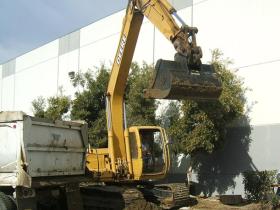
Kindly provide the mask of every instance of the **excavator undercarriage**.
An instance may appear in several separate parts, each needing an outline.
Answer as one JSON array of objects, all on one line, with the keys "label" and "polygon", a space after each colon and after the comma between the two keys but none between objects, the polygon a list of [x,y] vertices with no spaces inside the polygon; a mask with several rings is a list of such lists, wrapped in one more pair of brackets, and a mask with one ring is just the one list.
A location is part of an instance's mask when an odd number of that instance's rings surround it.
[{"label": "excavator undercarriage", "polygon": [[185,183],[160,184],[156,185],[151,185],[146,183],[142,183],[138,185],[126,185],[122,184],[118,185],[106,185],[106,187],[101,185],[85,185],[81,187],[81,191],[85,210],[102,209],[123,210],[121,209],[130,210],[139,209],[149,210],[170,209],[179,208],[186,205],[189,198],[189,192],[188,188]]}]

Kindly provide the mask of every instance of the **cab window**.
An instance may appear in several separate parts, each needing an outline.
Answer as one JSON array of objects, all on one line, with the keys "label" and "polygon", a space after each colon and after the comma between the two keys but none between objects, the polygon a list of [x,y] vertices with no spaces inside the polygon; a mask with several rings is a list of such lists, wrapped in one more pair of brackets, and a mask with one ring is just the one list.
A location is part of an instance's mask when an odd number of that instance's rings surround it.
[{"label": "cab window", "polygon": [[163,171],[165,165],[164,160],[164,156],[163,147],[164,149],[163,141],[161,133],[159,129],[140,129],[139,132],[141,140],[143,164],[143,172],[146,173],[158,173]]}]

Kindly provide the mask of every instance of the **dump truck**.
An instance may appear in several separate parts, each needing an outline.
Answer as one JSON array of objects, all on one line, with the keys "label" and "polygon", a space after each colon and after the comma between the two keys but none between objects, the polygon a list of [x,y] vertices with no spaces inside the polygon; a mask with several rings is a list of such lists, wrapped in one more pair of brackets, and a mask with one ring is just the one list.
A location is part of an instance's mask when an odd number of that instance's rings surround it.
[{"label": "dump truck", "polygon": [[57,121],[53,122],[49,120],[37,118],[29,116],[22,112],[0,112],[0,210],[27,210],[60,209],[77,210],[83,208],[80,193],[79,184],[85,178],[86,150],[88,144],[87,129],[87,123]]}]

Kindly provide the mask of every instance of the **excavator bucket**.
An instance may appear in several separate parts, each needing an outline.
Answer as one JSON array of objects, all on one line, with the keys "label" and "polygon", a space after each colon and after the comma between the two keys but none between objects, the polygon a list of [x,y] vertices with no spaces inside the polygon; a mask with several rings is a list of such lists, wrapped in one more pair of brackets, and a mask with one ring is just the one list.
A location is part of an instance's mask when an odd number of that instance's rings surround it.
[{"label": "excavator bucket", "polygon": [[214,72],[213,67],[209,65],[202,64],[200,71],[189,71],[187,65],[183,65],[179,62],[159,59],[157,62],[152,80],[149,89],[144,90],[144,98],[165,99],[177,99],[208,100],[214,100],[218,99],[222,91],[222,87],[221,83]]}]

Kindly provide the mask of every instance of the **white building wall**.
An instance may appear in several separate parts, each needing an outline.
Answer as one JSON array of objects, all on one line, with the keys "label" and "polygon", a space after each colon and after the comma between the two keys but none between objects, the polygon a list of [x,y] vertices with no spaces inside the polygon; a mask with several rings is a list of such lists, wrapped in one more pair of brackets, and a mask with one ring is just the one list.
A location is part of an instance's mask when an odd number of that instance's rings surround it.
[{"label": "white building wall", "polygon": [[35,99],[40,96],[47,97],[55,95],[57,92],[57,73],[58,59],[59,58],[55,57],[50,59],[46,62],[42,62],[25,69],[24,71],[17,72],[15,76],[15,105],[14,110],[23,110],[28,113],[32,113],[31,102]]},{"label": "white building wall", "polygon": [[248,102],[248,107],[249,105],[251,110],[250,113],[251,121],[252,125],[258,125],[275,124],[280,122],[280,109],[279,111],[280,104],[280,100],[277,96],[280,89],[280,84],[279,82],[280,74],[279,70],[280,66],[280,62],[276,63],[269,63],[262,65],[254,66],[243,68],[238,71],[238,75],[244,78],[244,82],[246,86],[250,89],[246,94]]},{"label": "white building wall", "polygon": [[59,69],[58,74],[58,84],[57,84],[59,88],[62,87],[62,90],[65,95],[68,95],[73,97],[74,95],[75,90],[70,80],[68,73],[72,71],[76,72],[79,68],[79,63],[80,49],[77,49],[70,52],[59,56],[59,60],[58,69]]},{"label": "white building wall", "polygon": [[110,67],[114,59],[115,52],[117,48],[119,39],[119,35],[122,27],[122,19],[125,14],[125,10],[119,12],[98,21],[85,27],[80,30],[81,35],[80,44],[80,70],[85,71],[90,68],[90,69],[94,70],[94,68],[99,67],[102,62]]},{"label": "white building wall", "polygon": [[3,86],[2,77],[2,65],[0,65],[0,110],[2,110],[2,84]]},{"label": "white building wall", "polygon": [[[199,31],[198,36],[198,43],[203,47],[204,57],[204,61],[210,61],[210,49],[218,48],[222,50],[226,56],[233,60],[233,68],[237,68],[241,67],[237,74],[244,78],[245,86],[251,89],[247,94],[249,105],[256,102],[250,113],[251,121],[252,125],[257,125],[271,123],[279,123],[279,109],[275,108],[280,106],[280,98],[275,96],[280,88],[280,84],[276,80],[280,75],[279,69],[280,65],[280,57],[278,52],[280,47],[280,30],[277,26],[277,20],[280,20],[280,16],[278,10],[280,2],[276,0],[258,0],[254,1],[248,0],[225,1],[221,0],[214,0],[201,3],[194,6],[194,25],[198,27]],[[270,63],[248,67],[245,66],[276,60],[278,58],[278,62]]]},{"label": "white building wall", "polygon": [[89,69],[94,70],[101,65],[101,63],[106,65],[110,67],[114,59],[114,54],[115,54],[114,50],[118,49],[117,48],[119,38],[119,34],[114,34],[109,37],[105,37],[101,40],[97,42],[91,42],[93,43],[87,45],[81,46],[80,51],[80,68],[83,72]]},{"label": "white building wall", "polygon": [[2,79],[2,111],[10,111],[14,110],[14,100],[15,90],[14,88],[15,84],[14,79],[15,75],[11,75]]},{"label": "white building wall", "polygon": [[58,56],[58,40],[55,40],[36,49],[16,58],[16,72],[20,72],[34,67],[42,63],[47,63],[54,58]]}]

